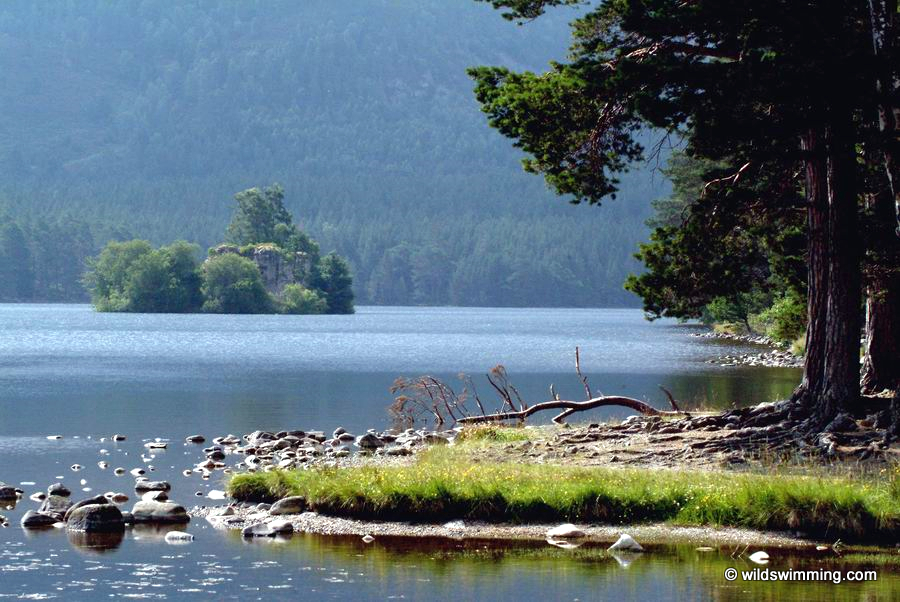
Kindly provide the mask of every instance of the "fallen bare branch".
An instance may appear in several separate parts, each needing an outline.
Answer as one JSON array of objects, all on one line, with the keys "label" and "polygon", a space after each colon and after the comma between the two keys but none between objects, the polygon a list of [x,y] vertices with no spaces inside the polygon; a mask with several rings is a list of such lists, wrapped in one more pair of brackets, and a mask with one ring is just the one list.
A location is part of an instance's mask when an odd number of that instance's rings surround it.
[{"label": "fallen bare branch", "polygon": [[[470,424],[488,422],[499,422],[509,420],[522,420],[538,412],[554,409],[572,410],[574,412],[579,412],[606,406],[619,406],[629,408],[643,415],[658,416],[684,416],[684,412],[659,410],[640,400],[621,396],[603,396],[584,401],[554,400],[539,403],[521,411],[500,412],[481,416],[468,416],[457,421],[462,424]],[[560,418],[557,416],[554,421]]]}]

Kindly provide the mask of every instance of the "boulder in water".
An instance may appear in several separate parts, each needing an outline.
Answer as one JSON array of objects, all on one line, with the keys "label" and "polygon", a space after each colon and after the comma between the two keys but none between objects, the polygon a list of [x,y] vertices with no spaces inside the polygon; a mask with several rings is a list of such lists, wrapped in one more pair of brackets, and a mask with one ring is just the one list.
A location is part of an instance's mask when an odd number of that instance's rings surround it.
[{"label": "boulder in water", "polygon": [[73,531],[92,532],[114,532],[124,530],[125,522],[121,512],[116,506],[108,504],[89,504],[80,506],[71,510],[67,517],[66,528]]}]

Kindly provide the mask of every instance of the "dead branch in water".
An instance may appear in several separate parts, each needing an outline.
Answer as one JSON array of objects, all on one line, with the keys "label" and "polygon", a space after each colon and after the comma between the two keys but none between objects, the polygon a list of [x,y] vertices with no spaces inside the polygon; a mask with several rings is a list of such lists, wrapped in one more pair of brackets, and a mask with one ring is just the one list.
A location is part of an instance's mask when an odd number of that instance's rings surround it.
[{"label": "dead branch in water", "polygon": [[[551,383],[550,390],[551,400],[528,405],[511,382],[508,374],[502,365],[495,366],[486,377],[490,385],[498,394],[499,408],[493,413],[487,412],[482,401],[478,396],[472,381],[467,375],[459,375],[465,387],[459,395],[449,386],[434,377],[424,376],[414,379],[398,378],[391,389],[397,396],[390,410],[398,423],[412,426],[423,418],[432,418],[437,428],[449,423],[470,424],[517,420],[521,422],[533,414],[552,409],[563,410],[551,420],[561,425],[567,417],[575,413],[606,406],[626,407],[640,414],[654,416],[684,416],[672,393],[664,387],[660,386],[673,410],[660,410],[641,400],[622,396],[594,396],[587,379],[581,371],[580,350],[576,346],[575,355],[575,371],[585,390],[586,397],[584,401],[561,400]],[[477,412],[470,412],[466,404],[470,397],[475,400]]]}]

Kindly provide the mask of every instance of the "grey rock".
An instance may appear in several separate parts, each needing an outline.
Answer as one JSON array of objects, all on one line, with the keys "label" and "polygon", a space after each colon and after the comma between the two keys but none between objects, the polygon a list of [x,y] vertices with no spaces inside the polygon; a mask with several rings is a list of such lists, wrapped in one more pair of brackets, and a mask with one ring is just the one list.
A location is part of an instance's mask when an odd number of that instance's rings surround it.
[{"label": "grey rock", "polygon": [[186,438],[186,442],[191,443],[198,444],[202,444],[207,440],[201,435],[191,435]]},{"label": "grey rock", "polygon": [[277,534],[289,534],[294,532],[294,528],[292,523],[287,520],[280,519],[268,522],[268,527]]},{"label": "grey rock", "polygon": [[384,447],[384,442],[372,433],[368,433],[357,438],[356,443],[357,446],[364,449],[374,449]]},{"label": "grey rock", "polygon": [[62,483],[55,483],[48,487],[47,492],[48,495],[53,496],[69,497],[71,495],[71,491]]},{"label": "grey rock", "polygon": [[274,537],[279,534],[288,534],[293,532],[293,527],[290,522],[282,520],[278,520],[265,523],[258,523],[245,527],[242,531],[242,536],[246,538],[261,537]]},{"label": "grey rock", "polygon": [[290,496],[277,501],[272,506],[270,510],[270,514],[275,515],[299,514],[305,511],[307,507],[306,499],[301,496]]},{"label": "grey rock", "polygon": [[110,501],[103,495],[98,495],[78,502],[71,505],[66,511],[64,515],[64,521],[68,522],[73,512],[79,508],[89,505],[112,505]]},{"label": "grey rock", "polygon": [[65,526],[68,530],[88,532],[114,532],[124,530],[125,524],[122,513],[114,504],[88,504],[72,509],[68,515]]},{"label": "grey rock", "polygon": [[72,502],[67,498],[59,496],[51,495],[44,500],[39,508],[38,512],[50,515],[57,517],[57,520],[62,521],[66,513],[72,507]]},{"label": "grey rock", "polygon": [[144,493],[140,498],[145,501],[154,501],[161,502],[168,501],[168,496],[167,492],[163,491],[151,491]]},{"label": "grey rock", "polygon": [[33,510],[29,510],[21,519],[21,526],[26,529],[41,528],[49,527],[59,521],[54,515],[46,514]]},{"label": "grey rock", "polygon": [[121,511],[123,522],[127,525],[129,525],[134,523],[134,517],[132,513],[127,511]]},{"label": "grey rock", "polygon": [[209,517],[220,517],[235,516],[235,511],[232,506],[223,506],[210,509],[207,515]]},{"label": "grey rock", "polygon": [[250,445],[258,445],[267,441],[272,441],[276,439],[275,434],[270,432],[262,431],[255,431],[245,437],[247,441]]},{"label": "grey rock", "polygon": [[185,523],[189,522],[190,518],[184,507],[172,502],[142,501],[136,503],[132,510],[132,513],[135,523]]},{"label": "grey rock", "polygon": [[142,481],[136,483],[135,490],[139,492],[154,491],[171,491],[171,485],[166,481]]},{"label": "grey rock", "polygon": [[0,500],[5,501],[9,501],[16,500],[18,496],[17,492],[15,488],[11,486],[0,485]]}]

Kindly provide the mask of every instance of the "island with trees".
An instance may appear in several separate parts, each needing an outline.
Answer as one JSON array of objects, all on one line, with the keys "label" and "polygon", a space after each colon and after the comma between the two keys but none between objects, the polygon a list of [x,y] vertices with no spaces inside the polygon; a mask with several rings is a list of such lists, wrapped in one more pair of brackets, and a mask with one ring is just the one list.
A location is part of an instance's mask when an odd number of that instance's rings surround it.
[{"label": "island with trees", "polygon": [[354,312],[352,282],[349,266],[343,258],[333,253],[321,256],[318,244],[298,227],[284,205],[284,189],[276,184],[269,187],[247,189],[235,195],[237,205],[231,222],[226,231],[226,242],[210,249],[207,259],[200,263],[200,246],[180,241],[156,249],[146,240],[112,241],[90,262],[84,281],[96,309],[103,312],[260,314],[265,313],[303,314],[346,314]]}]

